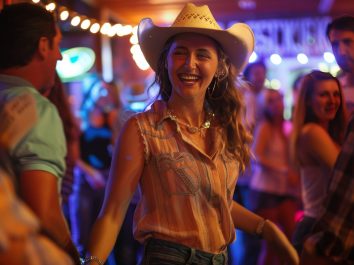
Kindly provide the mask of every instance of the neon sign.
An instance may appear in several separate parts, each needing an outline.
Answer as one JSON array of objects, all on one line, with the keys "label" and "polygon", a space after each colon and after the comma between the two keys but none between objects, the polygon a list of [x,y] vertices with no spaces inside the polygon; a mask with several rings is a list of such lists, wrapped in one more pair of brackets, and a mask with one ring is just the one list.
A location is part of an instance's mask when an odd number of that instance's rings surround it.
[{"label": "neon sign", "polygon": [[89,71],[94,64],[95,60],[95,54],[93,50],[89,48],[85,47],[76,47],[72,48],[62,51],[63,60],[58,61],[56,69],[57,69],[59,75],[63,81],[73,81]]}]

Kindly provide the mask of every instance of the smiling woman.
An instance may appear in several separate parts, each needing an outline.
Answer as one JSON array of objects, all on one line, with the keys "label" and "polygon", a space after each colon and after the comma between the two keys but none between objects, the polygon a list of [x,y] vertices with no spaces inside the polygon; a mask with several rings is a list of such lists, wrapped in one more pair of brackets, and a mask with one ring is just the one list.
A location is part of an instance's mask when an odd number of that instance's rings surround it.
[{"label": "smiling woman", "polygon": [[277,249],[282,259],[293,265],[298,264],[298,256],[282,232],[271,222],[265,220],[242,207],[232,200],[239,171],[243,171],[248,164],[250,158],[249,143],[251,137],[241,122],[243,102],[239,91],[235,84],[236,77],[248,61],[254,46],[254,38],[251,29],[245,24],[239,23],[226,30],[220,28],[207,6],[198,7],[188,3],[182,10],[171,27],[158,27],[149,19],[142,20],[138,30],[139,42],[145,57],[156,73],[155,83],[160,86],[159,97],[147,111],[137,114],[128,120],[115,147],[115,152],[103,207],[93,229],[89,246],[89,254],[105,260],[113,246],[134,191],[138,188],[141,194],[134,216],[134,235],[137,240],[144,244],[145,248],[142,264],[148,265],[181,264],[228,264],[227,246],[235,239],[235,227],[263,237],[266,241]]},{"label": "smiling woman", "polygon": [[303,77],[294,114],[293,124],[292,141],[291,146],[293,158],[300,170],[302,189],[302,199],[304,210],[304,219],[299,223],[294,235],[294,243],[298,251],[302,252],[303,241],[307,234],[311,232],[313,226],[317,219],[323,212],[323,202],[329,181],[329,173],[332,169],[339,153],[340,146],[343,140],[346,123],[346,109],[343,103],[342,89],[338,79],[332,76],[331,74],[318,71],[313,71]]},{"label": "smiling woman", "polygon": [[[179,101],[192,100],[199,102],[201,104],[200,108],[203,108],[204,102],[199,99],[204,96],[209,85],[217,74],[218,62],[218,52],[214,41],[208,37],[197,34],[185,33],[175,37],[173,42],[172,42],[167,55],[166,68],[169,73],[169,77],[172,87],[173,87],[169,101],[169,107],[173,105],[179,106]],[[201,121],[196,124],[191,125],[199,127]],[[186,122],[191,124],[191,120]]]}]

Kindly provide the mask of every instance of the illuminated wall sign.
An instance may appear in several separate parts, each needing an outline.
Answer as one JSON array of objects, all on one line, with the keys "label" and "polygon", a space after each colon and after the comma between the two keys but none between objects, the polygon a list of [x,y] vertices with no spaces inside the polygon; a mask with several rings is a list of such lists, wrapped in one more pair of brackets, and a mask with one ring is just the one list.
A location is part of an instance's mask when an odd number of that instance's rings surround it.
[{"label": "illuminated wall sign", "polygon": [[73,81],[81,76],[90,70],[94,64],[95,60],[95,54],[93,50],[89,48],[85,47],[77,47],[69,49],[62,51],[63,60],[57,62],[57,70],[59,75],[63,81]]},{"label": "illuminated wall sign", "polygon": [[254,32],[256,42],[255,51],[262,56],[269,55],[275,52],[280,54],[283,56],[295,56],[299,53],[303,53],[316,56],[322,55],[323,53],[332,50],[326,36],[326,26],[331,21],[331,17],[316,17],[312,18],[286,19],[251,20],[245,22],[251,27]]}]

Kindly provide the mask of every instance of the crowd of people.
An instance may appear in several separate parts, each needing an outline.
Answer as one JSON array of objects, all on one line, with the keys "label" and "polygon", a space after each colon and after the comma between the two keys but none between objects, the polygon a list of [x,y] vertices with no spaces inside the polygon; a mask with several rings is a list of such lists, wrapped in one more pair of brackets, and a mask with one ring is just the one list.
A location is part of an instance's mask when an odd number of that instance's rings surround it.
[{"label": "crowd of people", "polygon": [[[354,119],[353,110],[354,88],[354,16],[345,16],[334,19],[327,27],[327,35],[342,73],[339,77],[314,69],[300,77],[291,120],[284,120],[284,101],[282,92],[265,87],[267,68],[263,61],[248,63],[255,46],[255,36],[248,24],[236,23],[224,31],[220,27],[207,6],[185,5],[171,26],[163,27],[155,25],[151,19],[142,19],[138,29],[139,44],[147,61],[156,74],[153,86],[160,88],[148,109],[145,94],[141,110],[133,109],[119,100],[120,90],[110,84],[102,84],[111,99],[98,98],[87,111],[85,125],[80,125],[71,108],[67,92],[56,71],[56,62],[62,59],[59,47],[62,36],[53,14],[39,5],[20,3],[5,6],[0,12],[0,35],[4,41],[0,42],[0,222],[0,264],[103,264],[112,258],[122,265],[207,264],[273,265],[282,264],[354,264],[354,197]],[[239,239],[243,247],[235,261],[230,247],[236,236],[236,230],[242,231]],[[143,86],[140,94],[147,93]],[[302,215],[297,221],[299,211]]]}]

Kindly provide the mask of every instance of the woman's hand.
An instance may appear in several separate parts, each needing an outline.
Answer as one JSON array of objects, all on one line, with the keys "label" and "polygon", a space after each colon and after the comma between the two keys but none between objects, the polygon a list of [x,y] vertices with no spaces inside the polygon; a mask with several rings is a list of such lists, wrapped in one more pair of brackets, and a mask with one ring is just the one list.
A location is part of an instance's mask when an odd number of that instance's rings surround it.
[{"label": "woman's hand", "polygon": [[92,170],[89,174],[84,175],[86,176],[87,183],[88,182],[92,189],[97,190],[103,189],[105,187],[106,183],[106,181],[104,177],[101,173],[100,171],[93,169]]},{"label": "woman's hand", "polygon": [[267,220],[264,226],[264,227],[262,235],[263,237],[266,241],[276,252],[281,260],[282,260],[283,264],[296,265],[300,264],[299,263],[299,257],[296,251],[289,241],[285,235],[275,224],[268,220]]}]

